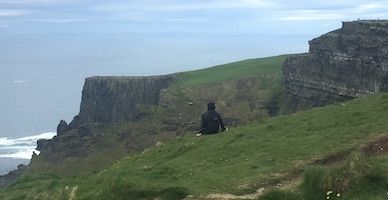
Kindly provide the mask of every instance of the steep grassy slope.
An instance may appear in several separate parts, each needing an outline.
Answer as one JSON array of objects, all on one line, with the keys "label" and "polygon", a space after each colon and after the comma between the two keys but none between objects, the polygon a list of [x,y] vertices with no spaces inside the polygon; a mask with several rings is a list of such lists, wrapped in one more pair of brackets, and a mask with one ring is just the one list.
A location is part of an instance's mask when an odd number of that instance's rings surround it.
[{"label": "steep grassy slope", "polygon": [[[268,190],[281,185],[286,185],[301,176],[306,166],[346,159],[351,152],[358,152],[365,145],[386,134],[388,127],[388,93],[357,99],[346,103],[333,105],[287,116],[266,119],[235,128],[223,134],[199,137],[188,136],[167,142],[160,146],[152,148],[142,154],[129,157],[100,172],[90,176],[61,179],[51,175],[26,176],[13,186],[0,190],[0,199],[156,199],[179,199],[188,194],[194,195],[194,199],[205,198],[211,193],[231,193],[236,195],[252,193],[261,188]],[[276,191],[265,195],[263,199],[319,199],[326,198],[326,190],[341,190],[341,196],[331,198],[340,199],[386,199],[388,171],[384,170],[388,163],[388,156],[382,151],[380,156],[371,156],[361,159],[351,159],[348,163],[327,167],[308,167],[304,179],[305,187],[291,187],[292,191]],[[342,179],[333,181],[337,177],[355,177],[349,181]],[[343,184],[334,184],[342,180]]]}]

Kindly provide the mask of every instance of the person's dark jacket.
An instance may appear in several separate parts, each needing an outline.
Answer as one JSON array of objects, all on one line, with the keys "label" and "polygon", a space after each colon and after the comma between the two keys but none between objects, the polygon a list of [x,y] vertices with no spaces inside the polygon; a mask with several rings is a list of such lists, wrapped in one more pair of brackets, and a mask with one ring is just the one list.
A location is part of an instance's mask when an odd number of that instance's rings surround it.
[{"label": "person's dark jacket", "polygon": [[217,111],[213,110],[209,110],[202,114],[201,121],[201,128],[200,133],[205,134],[209,134],[218,133],[221,127],[222,132],[226,130],[224,124],[220,115]]}]

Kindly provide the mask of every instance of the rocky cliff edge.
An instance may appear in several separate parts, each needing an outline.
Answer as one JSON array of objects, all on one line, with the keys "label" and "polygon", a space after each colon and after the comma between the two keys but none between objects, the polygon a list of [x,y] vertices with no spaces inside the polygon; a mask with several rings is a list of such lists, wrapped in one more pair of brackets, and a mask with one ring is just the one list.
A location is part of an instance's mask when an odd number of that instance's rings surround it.
[{"label": "rocky cliff edge", "polygon": [[51,140],[38,140],[37,149],[42,153],[31,160],[35,160],[39,158],[47,161],[62,162],[64,158],[79,157],[85,157],[102,149],[111,149],[116,146],[124,145],[123,150],[127,152],[134,151],[140,151],[155,142],[153,138],[143,141],[136,145],[127,143],[137,141],[136,138],[142,138],[137,134],[143,134],[144,131],[132,129],[130,133],[119,133],[122,139],[116,138],[115,139],[124,143],[110,144],[109,140],[114,140],[115,135],[109,127],[138,121],[142,117],[144,108],[158,105],[161,91],[169,86],[175,80],[176,74],[171,75],[138,77],[123,77],[102,76],[86,78],[82,94],[82,99],[79,113],[69,124],[62,119],[57,128],[57,135]]},{"label": "rocky cliff edge", "polygon": [[358,20],[360,21],[343,22],[342,28],[323,35],[309,42],[310,48],[308,53],[289,57],[285,62],[283,69],[283,75],[285,94],[285,112],[292,112],[317,106],[323,106],[334,102],[349,100],[356,97],[373,94],[383,91],[388,91],[388,20]]}]

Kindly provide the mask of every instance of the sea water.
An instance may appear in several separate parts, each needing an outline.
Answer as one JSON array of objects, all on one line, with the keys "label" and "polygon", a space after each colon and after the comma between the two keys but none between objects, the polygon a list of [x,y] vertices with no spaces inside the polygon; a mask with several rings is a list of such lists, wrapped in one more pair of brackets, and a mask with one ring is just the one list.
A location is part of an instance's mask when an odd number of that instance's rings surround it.
[{"label": "sea water", "polygon": [[41,139],[50,139],[57,134],[54,132],[47,132],[31,136],[24,137],[12,139],[6,137],[0,138],[0,175],[3,175],[17,168],[18,165],[23,164],[27,164],[29,163],[33,153],[40,154],[36,149],[37,141]]}]

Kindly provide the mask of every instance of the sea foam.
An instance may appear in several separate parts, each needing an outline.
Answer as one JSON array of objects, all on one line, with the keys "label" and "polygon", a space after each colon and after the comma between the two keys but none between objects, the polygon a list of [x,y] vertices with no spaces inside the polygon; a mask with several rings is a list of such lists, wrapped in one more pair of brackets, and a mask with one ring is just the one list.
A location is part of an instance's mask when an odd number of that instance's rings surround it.
[{"label": "sea foam", "polygon": [[36,146],[36,142],[41,139],[49,139],[53,138],[56,134],[55,132],[48,132],[44,133],[41,133],[41,134],[24,137],[14,139],[10,139],[6,137],[0,138],[0,158],[8,158],[27,159],[31,159],[33,152],[37,153],[35,154],[39,154],[39,153],[36,149],[35,151]]}]

